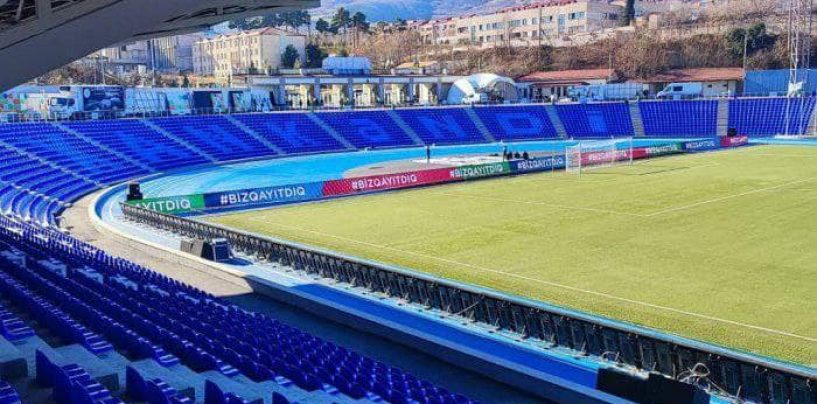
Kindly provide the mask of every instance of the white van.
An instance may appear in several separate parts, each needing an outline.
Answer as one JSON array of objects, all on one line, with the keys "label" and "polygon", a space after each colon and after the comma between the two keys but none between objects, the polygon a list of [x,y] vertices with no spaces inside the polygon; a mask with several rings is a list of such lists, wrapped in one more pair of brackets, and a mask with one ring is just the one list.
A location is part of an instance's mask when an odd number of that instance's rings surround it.
[{"label": "white van", "polygon": [[662,98],[678,100],[679,99],[699,97],[703,95],[703,85],[699,82],[694,83],[670,83],[661,91],[657,93],[657,98]]}]

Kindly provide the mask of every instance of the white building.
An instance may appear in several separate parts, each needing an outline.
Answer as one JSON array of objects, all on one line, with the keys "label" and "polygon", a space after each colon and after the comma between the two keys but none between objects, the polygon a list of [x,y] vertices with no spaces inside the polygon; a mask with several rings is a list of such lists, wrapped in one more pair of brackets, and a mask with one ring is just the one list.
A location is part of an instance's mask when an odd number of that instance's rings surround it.
[{"label": "white building", "polygon": [[514,46],[545,45],[559,45],[568,37],[583,34],[595,33],[605,29],[618,27],[624,8],[621,3],[599,0],[553,0],[521,6],[506,8],[493,13],[468,15],[429,21],[422,24],[413,24],[409,27],[420,32],[425,43],[440,44],[488,46],[507,44]]},{"label": "white building", "polygon": [[204,39],[194,44],[193,49],[193,69],[196,75],[226,77],[233,75],[252,74],[261,74],[280,69],[282,65],[282,56],[287,46],[292,45],[297,50],[302,63],[304,59],[306,42],[305,34],[290,33],[274,28],[263,28],[224,35],[220,35],[209,39]]},{"label": "white building", "polygon": [[157,71],[174,72],[188,72],[193,71],[193,45],[205,38],[204,34],[196,33],[194,34],[179,35],[154,39],[149,41],[150,47],[149,62]]}]

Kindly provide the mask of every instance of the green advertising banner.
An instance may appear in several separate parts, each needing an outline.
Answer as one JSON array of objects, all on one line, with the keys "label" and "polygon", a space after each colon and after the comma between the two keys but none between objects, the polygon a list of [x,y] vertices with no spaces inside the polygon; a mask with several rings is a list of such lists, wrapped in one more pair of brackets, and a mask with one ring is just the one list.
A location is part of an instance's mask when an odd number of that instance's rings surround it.
[{"label": "green advertising banner", "polygon": [[127,202],[128,204],[155,211],[168,214],[188,212],[194,210],[200,210],[205,208],[204,194],[194,194],[196,195],[177,196],[153,198]]},{"label": "green advertising banner", "polygon": [[464,180],[487,177],[505,175],[511,174],[511,168],[509,162],[498,162],[496,163],[492,163],[476,165],[469,165],[458,167],[452,170],[452,177],[456,178],[460,178]]}]

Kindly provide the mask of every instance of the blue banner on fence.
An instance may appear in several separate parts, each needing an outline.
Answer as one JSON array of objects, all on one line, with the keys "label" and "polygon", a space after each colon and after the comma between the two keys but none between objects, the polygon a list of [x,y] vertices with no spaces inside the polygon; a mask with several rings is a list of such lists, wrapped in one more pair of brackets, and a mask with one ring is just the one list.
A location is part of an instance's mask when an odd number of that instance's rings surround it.
[{"label": "blue banner on fence", "polygon": [[206,208],[226,208],[244,206],[281,204],[308,201],[322,198],[323,182],[306,183],[306,184],[284,185],[280,186],[209,193],[204,195],[204,201]]},{"label": "blue banner on fence", "polygon": [[716,139],[706,139],[700,140],[688,141],[684,142],[684,151],[690,152],[694,152],[707,151],[717,149],[720,147],[719,141]]},{"label": "blue banner on fence", "polygon": [[528,160],[524,160],[512,161],[510,162],[513,173],[526,173],[552,170],[557,169],[561,169],[565,167],[565,155],[555,155],[553,156],[535,158]]}]

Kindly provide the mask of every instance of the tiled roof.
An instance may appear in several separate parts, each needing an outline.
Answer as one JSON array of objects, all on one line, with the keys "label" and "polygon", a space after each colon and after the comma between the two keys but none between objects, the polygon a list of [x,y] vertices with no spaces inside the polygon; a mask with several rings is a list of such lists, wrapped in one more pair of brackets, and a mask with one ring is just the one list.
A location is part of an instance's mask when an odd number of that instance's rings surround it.
[{"label": "tiled roof", "polygon": [[532,73],[518,78],[518,82],[553,84],[567,84],[580,83],[589,80],[596,80],[612,78],[616,78],[616,72],[612,69],[587,69],[583,70],[546,71]]},{"label": "tiled roof", "polygon": [[683,82],[708,82],[721,81],[742,80],[744,76],[744,70],[741,68],[733,68],[694,68],[673,70],[644,79],[638,81],[646,83],[660,83]]}]

